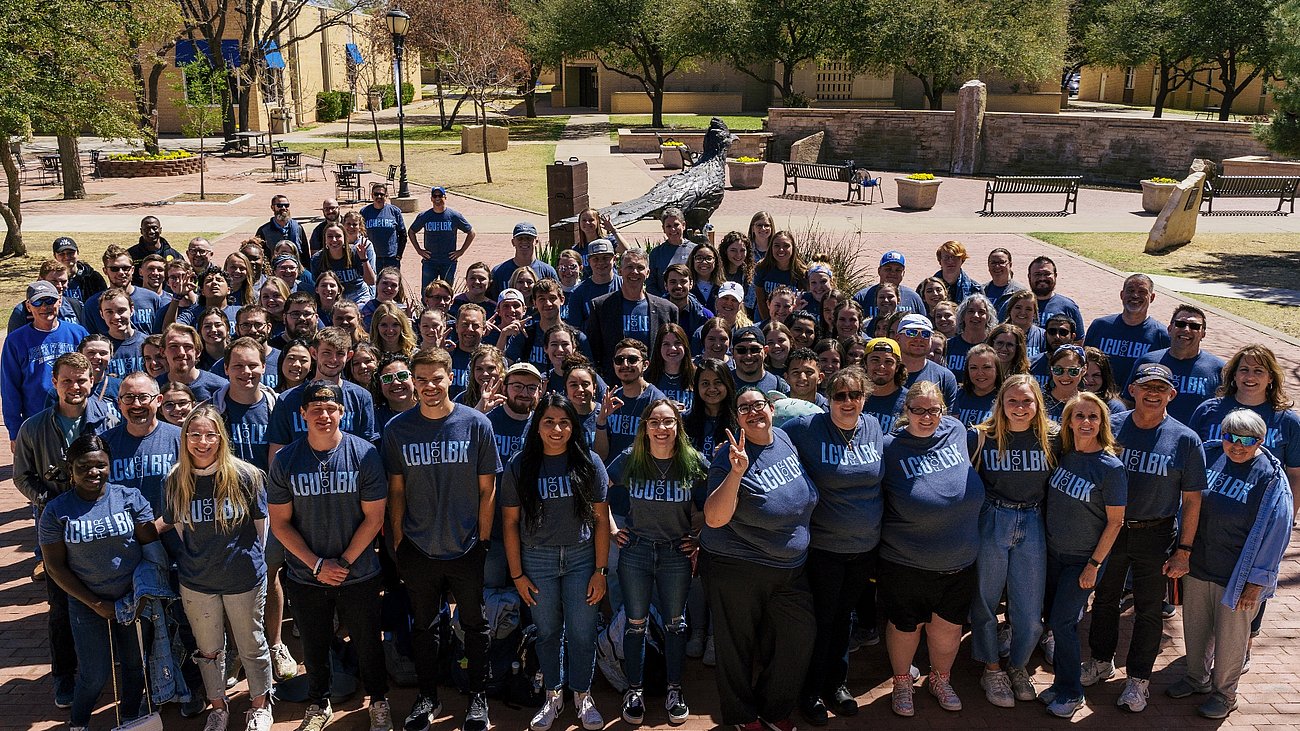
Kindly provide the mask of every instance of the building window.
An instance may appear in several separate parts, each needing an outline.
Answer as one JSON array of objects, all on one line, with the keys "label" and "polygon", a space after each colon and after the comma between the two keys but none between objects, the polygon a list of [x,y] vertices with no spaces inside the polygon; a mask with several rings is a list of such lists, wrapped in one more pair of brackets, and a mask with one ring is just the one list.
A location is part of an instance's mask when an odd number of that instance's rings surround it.
[{"label": "building window", "polygon": [[283,100],[284,74],[283,69],[268,68],[263,71],[260,86],[260,90],[265,104],[275,106],[282,104]]},{"label": "building window", "polygon": [[818,64],[815,99],[828,101],[839,100],[848,100],[852,98],[852,87],[854,74],[847,70],[847,64],[839,61],[826,61]]},{"label": "building window", "polygon": [[1136,71],[1135,67],[1130,66],[1125,68],[1124,85],[1124,90],[1134,90],[1136,81]]}]

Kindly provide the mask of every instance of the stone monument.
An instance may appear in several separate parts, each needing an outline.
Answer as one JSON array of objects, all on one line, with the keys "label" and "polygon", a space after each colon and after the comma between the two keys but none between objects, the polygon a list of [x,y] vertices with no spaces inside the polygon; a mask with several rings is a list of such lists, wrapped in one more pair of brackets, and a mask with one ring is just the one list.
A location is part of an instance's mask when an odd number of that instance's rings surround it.
[{"label": "stone monument", "polygon": [[981,135],[987,101],[987,86],[979,80],[970,80],[959,89],[957,106],[953,127],[954,139],[950,172],[955,175],[972,175],[978,172]]},{"label": "stone monument", "polygon": [[1195,235],[1203,187],[1206,176],[1206,172],[1193,172],[1180,182],[1159,214],[1155,224],[1151,230],[1145,248],[1145,253],[1157,253],[1169,248],[1189,243]]}]

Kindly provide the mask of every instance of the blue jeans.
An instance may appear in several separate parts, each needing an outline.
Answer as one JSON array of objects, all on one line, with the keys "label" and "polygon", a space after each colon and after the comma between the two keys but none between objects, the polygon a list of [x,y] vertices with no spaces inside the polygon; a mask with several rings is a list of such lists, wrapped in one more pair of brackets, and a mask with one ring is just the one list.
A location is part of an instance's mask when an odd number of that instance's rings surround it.
[{"label": "blue jeans", "polygon": [[635,626],[631,620],[646,620],[657,586],[659,603],[657,608],[666,625],[665,651],[667,680],[670,685],[680,685],[684,661],[687,626],[685,608],[692,572],[690,557],[679,549],[680,540],[654,542],[631,535],[628,545],[621,547],[618,569],[628,621],[623,642],[625,675],[633,687],[641,686],[644,679],[644,661],[647,621]]},{"label": "blue jeans", "polygon": [[110,653],[109,622],[77,599],[69,596],[68,605],[73,637],[78,658],[74,695],[70,715],[69,726],[87,726],[102,691],[111,684],[112,656],[122,667],[118,689],[119,709],[123,721],[139,717],[143,699],[144,681],[142,656],[134,628],[112,622],[112,644]]},{"label": "blue jeans", "polygon": [[443,279],[454,287],[456,283],[454,279],[457,268],[457,261],[441,261],[433,259],[423,259],[421,265],[421,295],[425,286],[436,279]]},{"label": "blue jeans", "polygon": [[[1048,551],[1047,580],[1055,589],[1050,611],[1049,626],[1055,637],[1054,680],[1052,686],[1060,700],[1084,698],[1084,691],[1081,682],[1081,649],[1078,626],[1092,589],[1084,589],[1079,586],[1079,578],[1090,556],[1067,556]],[[1104,564],[1098,575],[1098,581],[1104,569]]]},{"label": "blue jeans", "polygon": [[[542,671],[545,690],[558,690],[567,683],[572,692],[589,692],[595,666],[597,607],[587,604],[587,589],[596,567],[594,540],[581,544],[570,546],[525,546],[522,557],[523,571],[538,589],[537,604],[530,609],[538,631],[536,646]],[[567,674],[561,665],[567,659]]]},{"label": "blue jeans", "polygon": [[977,560],[978,590],[971,609],[973,659],[986,664],[998,662],[997,613],[1004,588],[1008,599],[1008,614],[1012,636],[1010,667],[1025,667],[1042,631],[1041,621],[1046,573],[1046,545],[1042,514],[1038,508],[1010,508],[987,501],[982,506],[979,518],[980,547]]}]

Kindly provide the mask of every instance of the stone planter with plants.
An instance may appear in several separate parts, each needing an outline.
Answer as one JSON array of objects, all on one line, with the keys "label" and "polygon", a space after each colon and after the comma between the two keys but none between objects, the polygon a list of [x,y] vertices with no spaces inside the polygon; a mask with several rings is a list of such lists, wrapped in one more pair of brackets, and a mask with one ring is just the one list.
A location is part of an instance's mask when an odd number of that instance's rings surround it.
[{"label": "stone planter with plants", "polygon": [[660,144],[660,161],[665,169],[682,169],[684,166],[682,154],[682,149],[686,143],[669,139]]},{"label": "stone planter with plants", "polygon": [[912,210],[927,210],[933,208],[937,199],[938,190],[942,180],[929,173],[915,173],[907,176],[896,178],[898,203],[901,208]]},{"label": "stone planter with plants", "polygon": [[1155,177],[1140,181],[1143,193],[1142,200],[1143,210],[1148,213],[1159,214],[1163,209],[1177,187],[1179,181],[1175,179],[1162,177]]},{"label": "stone planter with plants", "polygon": [[199,156],[184,150],[170,150],[151,155],[143,151],[113,154],[99,160],[99,174],[106,178],[126,178],[175,176],[195,174],[205,167],[205,161]]},{"label": "stone planter with plants", "polygon": [[746,156],[727,160],[728,178],[733,189],[756,189],[761,187],[766,163],[758,158]]}]

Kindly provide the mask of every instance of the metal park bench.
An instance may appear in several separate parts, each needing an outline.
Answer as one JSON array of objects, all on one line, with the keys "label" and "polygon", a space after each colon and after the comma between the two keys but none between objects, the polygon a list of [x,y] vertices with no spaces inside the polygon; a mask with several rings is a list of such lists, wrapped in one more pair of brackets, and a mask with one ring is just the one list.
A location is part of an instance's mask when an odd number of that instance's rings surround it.
[{"label": "metal park bench", "polygon": [[1066,198],[1062,213],[1077,213],[1078,186],[1083,176],[995,176],[993,180],[987,183],[983,213],[993,213],[995,196],[999,194],[1064,194]]},{"label": "metal park bench", "polygon": [[1207,213],[1212,213],[1214,198],[1278,198],[1277,212],[1281,212],[1283,203],[1290,203],[1290,213],[1294,213],[1295,200],[1300,182],[1300,177],[1268,176],[1219,176],[1206,179],[1203,194],[1203,202],[1207,204]]},{"label": "metal park bench", "polygon": [[793,186],[794,193],[798,193],[798,179],[820,180],[847,184],[846,202],[851,201],[855,193],[860,197],[862,179],[854,165],[851,160],[841,164],[811,163],[783,161],[784,183],[782,196]]}]

